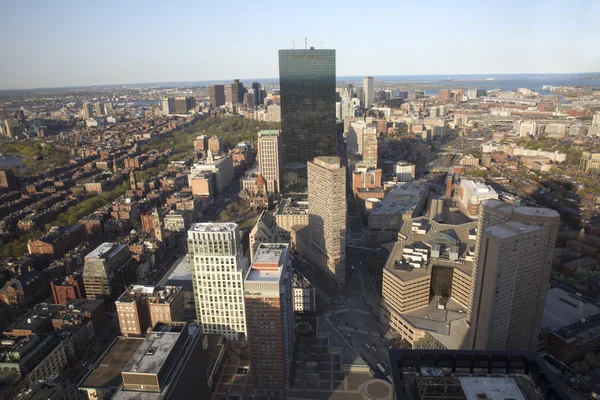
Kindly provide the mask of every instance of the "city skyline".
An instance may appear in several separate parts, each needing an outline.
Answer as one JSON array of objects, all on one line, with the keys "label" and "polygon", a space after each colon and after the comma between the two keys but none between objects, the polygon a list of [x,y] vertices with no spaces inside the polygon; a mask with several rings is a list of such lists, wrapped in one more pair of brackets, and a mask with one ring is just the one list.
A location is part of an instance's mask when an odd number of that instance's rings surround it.
[{"label": "city skyline", "polygon": [[[244,23],[233,27],[231,34],[213,41],[205,41],[193,51],[189,50],[189,39],[218,27],[223,12],[215,7],[203,7],[183,2],[165,9],[158,4],[131,2],[119,5],[119,14],[114,13],[110,3],[101,10],[90,10],[87,6],[38,4],[32,8],[30,2],[2,4],[0,10],[8,22],[0,28],[0,42],[4,51],[4,72],[0,81],[0,89],[11,89],[147,83],[151,82],[224,81],[236,76],[277,77],[277,50],[291,48],[293,39],[297,49],[305,48],[305,36],[309,47],[336,49],[338,56],[338,76],[435,74],[560,73],[597,72],[600,68],[593,41],[600,33],[592,17],[598,13],[600,5],[592,2],[569,8],[556,1],[528,4],[505,1],[486,6],[471,1],[452,8],[436,2],[424,15],[417,5],[382,2],[378,7],[388,15],[397,15],[397,34],[375,39],[368,36],[349,36],[330,27],[331,21],[354,18],[362,12],[361,4],[349,2],[340,7],[319,5],[319,13],[315,15],[312,3],[291,14],[277,2],[257,8],[254,4],[233,3],[231,14],[239,21],[259,16],[278,25],[278,35],[263,35],[259,40],[243,31]],[[359,50],[369,48],[369,54],[386,53],[385,63],[378,57],[364,57]],[[404,36],[401,48],[390,52],[389,45]],[[49,20],[54,22],[55,29],[45,29]],[[557,20],[561,21],[561,30],[553,29]],[[26,21],[30,29],[18,29]],[[18,43],[13,39],[16,29],[19,33]],[[411,32],[417,32],[419,37],[411,40]],[[552,49],[560,50],[560,58],[553,53]],[[551,49],[544,43],[552,43]]]}]

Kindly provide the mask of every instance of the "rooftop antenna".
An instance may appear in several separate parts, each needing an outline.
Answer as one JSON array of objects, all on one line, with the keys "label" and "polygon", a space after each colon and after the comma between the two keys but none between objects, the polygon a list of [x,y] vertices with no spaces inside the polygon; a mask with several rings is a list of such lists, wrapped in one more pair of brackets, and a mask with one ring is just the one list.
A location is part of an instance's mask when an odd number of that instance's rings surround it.
[{"label": "rooftop antenna", "polygon": [[307,37],[305,37],[305,49],[308,49],[307,44]]},{"label": "rooftop antenna", "polygon": [[292,49],[294,49],[295,44],[293,39],[292,41]]}]

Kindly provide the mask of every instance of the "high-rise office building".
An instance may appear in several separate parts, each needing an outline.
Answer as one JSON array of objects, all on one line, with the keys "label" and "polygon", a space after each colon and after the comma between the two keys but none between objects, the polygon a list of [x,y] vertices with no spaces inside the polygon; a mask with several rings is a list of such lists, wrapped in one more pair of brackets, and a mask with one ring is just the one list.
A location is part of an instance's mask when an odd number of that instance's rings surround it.
[{"label": "high-rise office building", "polygon": [[95,114],[97,117],[102,116],[106,114],[105,107],[104,103],[95,103],[94,106],[95,110]]},{"label": "high-rise office building", "polygon": [[98,246],[84,258],[83,277],[85,292],[88,299],[95,299],[106,298],[114,300],[122,287],[119,287],[119,279],[116,272],[121,267],[130,259],[130,252],[128,247],[123,244],[109,242],[105,242]]},{"label": "high-rise office building", "polygon": [[374,99],[374,81],[373,77],[368,76],[363,78],[364,105],[364,107],[368,109],[373,105]]},{"label": "high-rise office building", "polygon": [[230,102],[234,104],[241,103],[244,101],[245,89],[243,85],[239,80],[240,79],[235,79],[230,86],[231,90],[231,98]]},{"label": "high-rise office building", "polygon": [[225,86],[225,100],[226,104],[234,104],[233,99],[233,92],[232,85],[230,84]]},{"label": "high-rise office building", "polygon": [[263,130],[258,133],[258,161],[260,168],[260,170],[267,183],[267,191],[271,193],[279,193],[281,189],[281,179],[282,157],[282,153],[280,135],[279,131],[275,130]]},{"label": "high-rise office building", "polygon": [[223,334],[228,340],[237,341],[246,338],[246,320],[244,300],[244,279],[247,269],[247,259],[243,258],[242,247],[238,224],[233,223],[195,223],[188,232],[188,249],[190,260],[190,270],[193,282],[197,316],[205,333]]},{"label": "high-rise office building", "polygon": [[175,106],[175,113],[180,114],[186,114],[190,110],[191,102],[191,98],[187,97],[177,97],[179,98],[175,98],[174,102]]},{"label": "high-rise office building", "polygon": [[246,107],[248,107],[252,108],[256,106],[255,99],[254,91],[253,89],[249,89],[244,96],[243,103]]},{"label": "high-rise office building", "polygon": [[377,168],[378,156],[378,150],[377,131],[376,127],[372,126],[368,126],[365,130],[363,138],[362,149],[362,165],[373,168]]},{"label": "high-rise office building", "polygon": [[279,69],[281,102],[282,146],[284,154],[284,179],[290,190],[302,190],[306,184],[306,163],[316,157],[336,154],[336,124],[335,105],[336,101],[335,60],[335,50],[330,49],[316,50],[312,48],[304,50],[279,50]]},{"label": "high-rise office building", "polygon": [[165,115],[172,114],[176,112],[175,103],[175,99],[173,98],[167,98],[162,100],[162,111],[163,115]]},{"label": "high-rise office building", "polygon": [[93,117],[93,105],[90,103],[84,103],[83,108],[84,115],[85,119],[88,119]]},{"label": "high-rise office building", "polygon": [[212,108],[216,108],[221,106],[225,104],[225,90],[224,85],[209,85],[209,98],[210,104]]},{"label": "high-rise office building", "polygon": [[258,395],[281,396],[289,386],[293,346],[294,324],[292,294],[292,275],[288,258],[289,254],[288,244],[276,243],[261,243],[255,254],[245,282],[245,298],[247,327],[253,386]]},{"label": "high-rise office building", "polygon": [[194,110],[196,106],[196,99],[192,96],[188,96],[190,97],[186,97],[186,104],[188,112]]},{"label": "high-rise office building", "polygon": [[544,208],[516,207],[498,200],[489,200],[481,208],[478,224],[478,236],[475,248],[475,258],[467,320],[472,330],[471,339],[473,349],[504,350],[536,350],[551,268],[552,255],[560,222],[560,216],[556,211]]},{"label": "high-rise office building", "polygon": [[308,162],[308,191],[310,242],[313,254],[313,261],[328,273],[337,282],[338,286],[343,286],[345,282],[345,244],[347,224],[346,187],[346,169],[340,165],[340,157],[327,156],[315,158],[313,162]]},{"label": "high-rise office building", "polygon": [[261,84],[258,82],[254,82],[253,81],[252,86],[254,97],[254,104],[257,106],[262,104],[263,102],[263,98],[262,96],[263,92],[261,89]]}]

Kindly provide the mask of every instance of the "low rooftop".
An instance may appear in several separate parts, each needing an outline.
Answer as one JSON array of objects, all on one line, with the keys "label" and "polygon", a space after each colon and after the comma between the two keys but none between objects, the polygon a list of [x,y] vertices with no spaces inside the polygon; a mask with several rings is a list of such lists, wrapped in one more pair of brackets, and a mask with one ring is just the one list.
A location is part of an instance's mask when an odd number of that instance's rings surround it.
[{"label": "low rooftop", "polygon": [[186,256],[183,256],[179,262],[174,264],[174,265],[164,276],[158,284],[162,286],[168,285],[181,286],[183,290],[190,291],[193,289],[192,284],[192,278],[190,268],[190,263]]},{"label": "low rooftop", "polygon": [[216,233],[223,232],[236,232],[238,225],[235,223],[194,223],[190,229],[191,231],[198,232]]},{"label": "low rooftop", "polygon": [[279,206],[275,214],[308,214],[309,205],[307,201],[297,201],[290,198],[286,198],[281,201]]},{"label": "low rooftop", "polygon": [[542,320],[541,327],[553,331],[572,324],[579,322],[583,319],[600,314],[600,307],[562,289],[557,287],[548,290]]},{"label": "low rooftop", "polygon": [[122,384],[122,379],[121,372],[141,344],[144,340],[143,338],[123,337],[117,337],[91,371],[87,374],[79,385],[80,388],[103,388],[107,389],[112,387],[117,388]]},{"label": "low rooftop", "polygon": [[145,297],[154,303],[169,303],[181,291],[181,287],[177,286],[169,286],[163,287],[157,286],[131,285],[127,290],[122,293],[117,300],[119,302],[132,302],[137,297]]},{"label": "low rooftop", "polygon": [[562,386],[560,381],[549,369],[537,353],[532,351],[454,351],[446,350],[392,349],[388,353],[397,400],[418,400],[432,398],[452,398],[456,400],[504,400],[508,399],[549,400],[567,400],[571,398]]},{"label": "low rooftop", "polygon": [[474,197],[481,196],[498,195],[497,194],[494,189],[490,186],[485,184],[486,183],[476,182],[471,180],[461,179],[461,184],[468,192],[469,190],[470,195]]},{"label": "low rooftop", "polygon": [[[152,331],[146,337],[134,353],[129,361],[123,369],[123,372],[146,374],[151,374],[155,375],[159,372],[180,336],[180,332],[162,332]],[[197,329],[199,327],[189,326],[190,329]]]},{"label": "low rooftop", "polygon": [[125,246],[124,244],[120,244],[111,242],[104,242],[89,253],[84,259],[106,259],[110,258]]},{"label": "low rooftop", "polygon": [[447,298],[446,309],[441,310],[437,308],[437,304],[441,297],[437,296],[433,296],[428,305],[423,307],[418,308],[402,314],[403,318],[409,321],[415,328],[426,331],[446,348],[456,350],[465,348],[469,333],[469,327],[467,326],[466,319],[467,312],[466,308],[451,298]]},{"label": "low rooftop", "polygon": [[418,203],[422,196],[426,195],[427,188],[426,184],[416,181],[414,182],[400,184],[393,188],[390,192],[386,194],[379,207],[375,209],[371,212],[371,215],[386,214],[404,214],[414,209]]},{"label": "low rooftop", "polygon": [[[476,241],[475,230],[478,222],[470,222],[457,225],[439,223],[424,216],[405,220],[399,233],[399,241],[395,243],[388,257],[385,268],[404,281],[420,278],[432,272],[430,266],[446,266],[457,268],[470,275],[473,267],[472,261],[468,260],[474,249]],[[418,246],[430,249],[433,244],[440,244],[442,250],[439,258],[434,258],[431,254],[427,262],[427,268],[402,268],[398,269],[396,263],[401,262],[405,246]],[[452,246],[456,246],[458,250],[458,260],[453,261],[446,258],[447,250]]]},{"label": "low rooftop", "polygon": [[288,251],[288,244],[273,244],[261,243],[257,249],[253,259],[253,264],[258,266],[266,264],[275,266],[279,266],[284,261]]}]

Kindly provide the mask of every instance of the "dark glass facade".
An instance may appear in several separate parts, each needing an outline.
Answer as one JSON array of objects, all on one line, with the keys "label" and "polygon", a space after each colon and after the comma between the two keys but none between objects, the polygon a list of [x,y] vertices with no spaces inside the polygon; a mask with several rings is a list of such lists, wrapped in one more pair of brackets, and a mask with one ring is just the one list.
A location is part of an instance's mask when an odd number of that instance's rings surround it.
[{"label": "dark glass facade", "polygon": [[337,154],[335,105],[336,97],[335,50],[311,49],[297,50],[279,50],[279,68],[283,157],[284,165],[284,190],[291,191],[302,191],[306,184],[306,162],[318,156],[329,156]]}]

